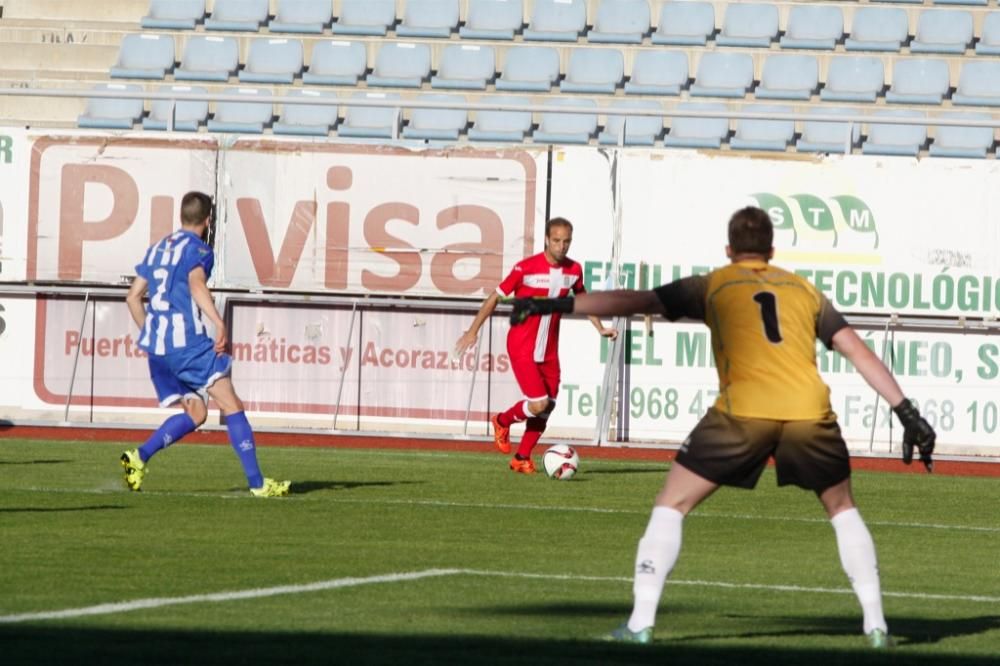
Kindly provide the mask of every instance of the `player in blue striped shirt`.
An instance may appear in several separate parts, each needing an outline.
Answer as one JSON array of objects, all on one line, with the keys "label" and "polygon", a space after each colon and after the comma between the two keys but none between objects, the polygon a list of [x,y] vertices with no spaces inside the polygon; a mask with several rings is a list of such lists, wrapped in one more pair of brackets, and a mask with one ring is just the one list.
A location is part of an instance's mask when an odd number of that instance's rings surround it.
[{"label": "player in blue striped shirt", "polygon": [[[148,469],[148,461],[156,452],[177,441],[203,424],[207,416],[207,400],[209,395],[222,409],[231,443],[241,462],[252,494],[261,498],[287,495],[291,482],[263,478],[258,465],[253,433],[230,378],[232,359],[225,351],[228,342],[226,327],[215,306],[207,282],[214,265],[214,255],[211,247],[205,243],[212,215],[212,202],[208,194],[190,191],[183,197],[181,207],[181,228],[150,247],[136,268],[137,275],[126,298],[131,315],[141,331],[138,347],[147,352],[151,378],[161,406],[165,407],[180,402],[184,411],[167,419],[141,447],[123,452],[121,458],[126,484],[132,491],[139,491]],[[203,315],[214,325],[215,338],[210,337],[203,320]],[[148,292],[150,297],[144,306],[143,300]]]}]

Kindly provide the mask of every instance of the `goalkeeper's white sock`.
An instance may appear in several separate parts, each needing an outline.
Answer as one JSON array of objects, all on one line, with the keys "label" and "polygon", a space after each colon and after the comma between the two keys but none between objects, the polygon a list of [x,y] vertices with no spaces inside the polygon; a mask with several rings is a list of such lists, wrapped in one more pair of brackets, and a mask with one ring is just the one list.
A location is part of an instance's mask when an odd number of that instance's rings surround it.
[{"label": "goalkeeper's white sock", "polygon": [[887,627],[883,612],[878,567],[875,548],[871,535],[857,509],[852,508],[836,514],[831,520],[836,536],[842,567],[850,580],[863,611],[863,630],[866,635],[876,628],[887,632]]},{"label": "goalkeeper's white sock", "polygon": [[657,506],[653,510],[644,535],[639,541],[635,565],[635,572],[633,588],[634,596],[634,607],[628,623],[628,628],[632,631],[638,631],[654,625],[659,600],[667,577],[673,568],[678,558],[682,541],[682,523],[685,515],[673,508]]}]

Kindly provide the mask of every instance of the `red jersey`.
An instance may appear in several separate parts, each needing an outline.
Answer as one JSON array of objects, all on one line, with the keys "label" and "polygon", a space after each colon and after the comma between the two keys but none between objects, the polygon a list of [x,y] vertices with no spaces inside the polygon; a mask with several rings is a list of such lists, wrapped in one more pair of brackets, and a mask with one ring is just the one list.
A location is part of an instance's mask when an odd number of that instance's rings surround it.
[{"label": "red jersey", "polygon": [[[544,297],[553,298],[566,296],[571,292],[576,294],[585,292],[581,265],[567,257],[557,266],[550,265],[543,252],[524,259],[516,264],[509,275],[497,286],[497,292],[500,296],[521,298]],[[536,363],[558,357],[558,337],[561,313],[555,313],[539,316],[530,316],[523,324],[510,328],[507,340],[508,352],[512,358],[530,356]]]}]

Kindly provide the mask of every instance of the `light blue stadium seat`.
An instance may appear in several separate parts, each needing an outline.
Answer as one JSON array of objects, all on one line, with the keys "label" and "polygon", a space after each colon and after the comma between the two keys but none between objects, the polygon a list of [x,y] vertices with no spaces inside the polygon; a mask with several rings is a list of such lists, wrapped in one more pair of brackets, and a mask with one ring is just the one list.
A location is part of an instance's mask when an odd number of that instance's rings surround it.
[{"label": "light blue stadium seat", "polygon": [[906,11],[900,8],[866,6],[858,7],[854,12],[850,35],[845,41],[845,48],[849,51],[875,51],[898,52],[903,44],[908,38],[908,21]]},{"label": "light blue stadium seat", "polygon": [[920,13],[915,37],[910,46],[911,53],[933,53],[964,54],[973,39],[973,17],[971,12],[959,10],[925,10]]},{"label": "light blue stadium seat", "polygon": [[638,51],[634,56],[631,75],[624,88],[626,94],[649,95],[680,95],[682,89],[689,84],[689,64],[687,54],[682,50],[651,49]]},{"label": "light blue stadium seat", "polygon": [[539,126],[532,134],[533,141],[537,143],[586,144],[597,131],[597,103],[591,99],[568,97],[553,97],[544,102],[548,106],[583,108],[593,108],[595,112],[591,114],[571,114],[555,112],[546,112],[541,114]]},{"label": "light blue stadium seat", "polygon": [[529,25],[523,32],[523,38],[527,41],[568,41],[575,42],[586,28],[586,4],[584,0],[533,0],[534,9]]},{"label": "light blue stadium seat", "polygon": [[[944,157],[975,158],[984,158],[993,146],[994,142],[994,129],[990,127],[946,126],[934,126],[934,140],[928,151],[931,156]],[[937,116],[942,119],[957,120],[991,120],[991,115],[984,113],[952,113],[945,115]]]},{"label": "light blue stadium seat", "polygon": [[447,38],[457,29],[459,20],[459,0],[407,0],[402,23],[395,30],[398,37]]},{"label": "light blue stadium seat", "polygon": [[987,6],[989,0],[933,0],[933,4],[952,5],[964,5],[983,6]]},{"label": "light blue stadium seat", "polygon": [[236,31],[257,31],[267,20],[269,8],[269,0],[215,0],[212,13],[205,21],[205,30]]},{"label": "light blue stadium seat", "polygon": [[269,32],[276,33],[320,34],[332,23],[332,2],[328,0],[279,0],[275,17],[268,24]]},{"label": "light blue stadium seat", "polygon": [[[85,128],[112,129],[132,129],[134,124],[139,121],[144,112],[144,104],[142,99],[110,98],[95,98],[87,98],[85,110],[83,114],[79,116],[77,121],[78,127]],[[129,92],[143,92],[143,86],[135,84],[113,83],[101,83],[92,87],[92,91]]]},{"label": "light blue stadium seat", "polygon": [[[735,134],[729,141],[731,148],[741,150],[774,151],[785,151],[795,135],[795,121],[789,120],[737,119],[736,124]],[[745,111],[764,114],[782,114],[794,112],[791,107],[780,105],[755,105],[751,107],[744,107]]]},{"label": "light blue stadium seat", "polygon": [[810,55],[770,55],[764,61],[760,85],[755,89],[755,97],[762,99],[809,100],[818,86],[818,75],[819,69],[817,59]]},{"label": "light blue stadium seat", "polygon": [[662,111],[661,103],[651,100],[640,99],[617,101],[611,104],[611,108],[622,111],[623,115],[609,114],[604,128],[598,136],[598,143],[604,145],[618,145],[621,138],[623,145],[628,146],[634,145],[653,146],[658,138],[663,134],[664,128],[662,116],[631,115],[627,112],[634,109]]},{"label": "light blue stadium seat", "polygon": [[238,78],[242,82],[290,84],[303,70],[303,45],[298,39],[273,38],[261,38],[251,40],[245,68],[239,72]]},{"label": "light blue stadium seat", "polygon": [[516,33],[520,32],[523,26],[523,0],[469,0],[465,24],[459,30],[460,37],[474,39],[513,40]]},{"label": "light blue stadium seat", "polygon": [[622,53],[616,49],[606,49],[576,48],[571,51],[565,79],[560,83],[560,91],[566,92],[614,94],[615,90],[621,85],[624,77],[624,58]]},{"label": "light blue stadium seat", "polygon": [[430,76],[431,60],[430,48],[428,44],[388,41],[382,44],[377,55],[374,71],[366,77],[367,86],[421,88],[422,82]]},{"label": "light blue stadium seat", "polygon": [[355,86],[367,70],[367,51],[363,43],[338,40],[325,40],[314,43],[308,70],[302,74],[303,84],[336,85]]},{"label": "light blue stadium seat", "polygon": [[239,64],[239,51],[237,39],[231,37],[209,36],[198,35],[189,38],[185,47],[179,68],[175,69],[174,80],[195,80],[225,82],[236,72]]},{"label": "light blue stadium seat", "polygon": [[843,38],[844,28],[843,12],[840,7],[805,4],[792,5],[789,12],[786,30],[779,43],[782,49],[801,49],[834,50],[838,42]]},{"label": "light blue stadium seat", "polygon": [[732,46],[758,48],[767,48],[777,37],[779,29],[777,6],[771,4],[743,3],[737,4],[731,3],[726,6],[722,31],[716,38],[716,44],[722,46]]},{"label": "light blue stadium seat", "polygon": [[[473,126],[468,132],[468,138],[473,141],[522,142],[527,132],[531,130],[533,115],[529,112],[490,110],[475,111],[475,120]],[[480,99],[479,103],[489,103],[501,105],[530,105],[531,99],[525,96],[501,96],[488,97]]]},{"label": "light blue stadium seat", "polygon": [[657,29],[651,36],[651,43],[661,45],[705,45],[707,41],[715,32],[714,6],[707,2],[663,2],[660,12]]},{"label": "light blue stadium seat", "polygon": [[[802,122],[802,133],[796,144],[796,151],[803,152],[838,153],[842,154],[851,152],[860,140],[861,123],[854,123],[818,120],[809,119]],[[838,107],[812,106],[807,113],[811,116],[856,116],[861,114],[854,109]]]},{"label": "light blue stadium seat", "polygon": [[385,36],[388,29],[395,24],[395,0],[342,0],[341,12],[338,18],[331,26],[331,31],[335,34]]},{"label": "light blue stadium seat", "polygon": [[[468,111],[458,109],[418,109],[412,109],[409,123],[402,129],[403,138],[431,141],[442,141],[457,142],[460,134],[464,132],[468,124]],[[459,104],[467,102],[465,97],[460,95],[431,94],[420,97],[420,101]]]},{"label": "light blue stadium seat", "polygon": [[586,33],[588,41],[598,43],[617,43],[640,44],[645,36],[650,30],[650,9],[647,0],[602,0],[597,9],[596,17],[593,28]]},{"label": "light blue stadium seat", "polygon": [[976,60],[970,59],[963,64],[959,77],[959,82],[955,92],[952,97],[953,104],[958,105],[985,106],[1000,106],[1000,62],[988,60]]},{"label": "light blue stadium seat", "polygon": [[1000,55],[1000,11],[994,11],[986,14],[981,28],[979,41],[976,44],[975,50],[977,55]]},{"label": "light blue stadium seat", "polygon": [[937,59],[917,58],[898,59],[893,68],[891,89],[886,92],[886,101],[890,103],[933,104],[940,104],[949,90],[949,70],[947,61]]},{"label": "light blue stadium seat", "polygon": [[287,96],[317,100],[322,98],[335,102],[327,105],[297,104],[287,104],[283,105],[281,116],[272,126],[273,134],[279,134],[303,136],[327,136],[331,128],[337,124],[338,118],[338,107],[336,103],[337,97],[330,92],[307,89],[296,89],[286,92]]},{"label": "light blue stadium seat", "polygon": [[[388,107],[366,107],[346,105],[344,120],[338,128],[338,135],[342,137],[370,138],[379,139],[395,138],[399,120],[396,108]],[[358,91],[352,95],[352,99],[387,100],[397,100],[401,97],[396,93],[382,93]]]},{"label": "light blue stadium seat", "polygon": [[271,123],[273,116],[273,108],[271,104],[252,101],[256,98],[270,95],[269,91],[252,88],[238,88],[234,91],[227,91],[227,94],[234,94],[244,97],[247,101],[229,102],[220,101],[216,103],[216,110],[214,116],[207,121],[207,131],[216,132],[251,134],[259,134],[263,133],[265,126]]},{"label": "light blue stadium seat", "polygon": [[555,48],[547,47],[525,47],[507,48],[502,74],[496,81],[496,89],[508,91],[527,91],[548,92],[559,76],[559,55]]},{"label": "light blue stadium seat", "polygon": [[821,100],[828,101],[874,102],[884,87],[884,65],[881,58],[866,56],[838,56],[830,58],[825,85],[820,92]]},{"label": "light blue stadium seat", "polygon": [[[142,118],[142,127],[147,130],[168,130],[172,113],[173,117],[173,130],[195,132],[206,122],[209,106],[207,101],[161,100],[152,100],[148,117]],[[206,94],[207,90],[202,87],[173,84],[160,86],[156,92],[173,92],[181,94]]]},{"label": "light blue stadium seat", "polygon": [[690,89],[691,96],[705,96],[743,98],[754,80],[753,63],[751,55],[739,53],[704,52],[698,64],[695,80]]},{"label": "light blue stadium seat", "polygon": [[719,148],[728,135],[729,131],[729,120],[725,118],[705,118],[701,113],[706,112],[726,112],[726,106],[720,103],[689,103],[678,104],[676,111],[694,113],[694,116],[675,116],[670,119],[670,128],[668,133],[664,138],[664,146],[671,147],[700,148]]},{"label": "light blue stadium seat", "polygon": [[[927,127],[923,125],[907,125],[871,123],[869,127],[868,138],[862,145],[862,153],[867,154],[917,156],[927,137]],[[882,117],[913,118],[926,119],[926,112],[908,109],[897,109],[893,110],[876,111],[875,115]]]},{"label": "light blue stadium seat", "polygon": [[122,40],[117,61],[110,71],[111,78],[163,79],[167,73],[173,71],[175,63],[174,38],[166,35],[138,34],[125,34]]},{"label": "light blue stadium seat", "polygon": [[147,29],[166,29],[193,30],[198,22],[203,21],[205,14],[205,0],[151,0],[148,14],[141,19],[141,27]]},{"label": "light blue stadium seat", "polygon": [[453,44],[443,49],[437,74],[430,79],[432,88],[484,90],[496,75],[495,49],[490,46],[471,44]]}]

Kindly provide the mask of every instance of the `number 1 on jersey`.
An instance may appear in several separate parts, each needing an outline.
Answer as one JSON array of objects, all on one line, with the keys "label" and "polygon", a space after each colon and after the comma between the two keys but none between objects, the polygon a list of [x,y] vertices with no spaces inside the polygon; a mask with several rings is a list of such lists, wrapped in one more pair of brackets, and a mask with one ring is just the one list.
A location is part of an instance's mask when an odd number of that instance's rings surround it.
[{"label": "number 1 on jersey", "polygon": [[769,341],[776,344],[782,342],[782,338],[777,315],[777,307],[775,294],[771,292],[764,291],[754,294],[753,299],[759,306],[766,336]]}]

